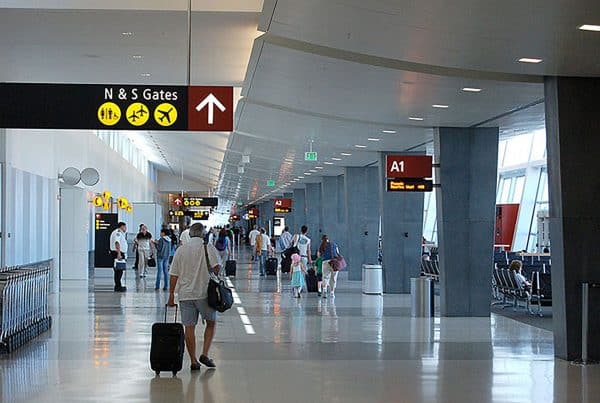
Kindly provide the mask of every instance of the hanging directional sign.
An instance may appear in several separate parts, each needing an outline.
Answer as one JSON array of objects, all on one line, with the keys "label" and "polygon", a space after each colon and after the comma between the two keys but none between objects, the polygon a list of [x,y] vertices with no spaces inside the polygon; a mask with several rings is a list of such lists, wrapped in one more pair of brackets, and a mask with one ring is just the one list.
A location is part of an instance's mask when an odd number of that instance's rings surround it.
[{"label": "hanging directional sign", "polygon": [[387,178],[432,178],[432,157],[425,155],[386,155],[386,166]]},{"label": "hanging directional sign", "polygon": [[309,152],[305,152],[305,161],[317,161],[318,154],[316,153],[318,152],[310,151]]},{"label": "hanging directional sign", "polygon": [[432,180],[417,178],[404,178],[402,179],[387,179],[387,191],[392,192],[429,192],[433,190],[433,185]]},{"label": "hanging directional sign", "polygon": [[218,206],[218,197],[183,197],[183,205],[185,208],[190,207],[214,207]]},{"label": "hanging directional sign", "polygon": [[267,183],[267,187],[275,187],[276,183],[274,180],[268,180]]},{"label": "hanging directional sign", "polygon": [[150,130],[197,131],[233,131],[233,87],[129,85],[99,84],[50,84],[0,83],[0,128],[77,129]]}]

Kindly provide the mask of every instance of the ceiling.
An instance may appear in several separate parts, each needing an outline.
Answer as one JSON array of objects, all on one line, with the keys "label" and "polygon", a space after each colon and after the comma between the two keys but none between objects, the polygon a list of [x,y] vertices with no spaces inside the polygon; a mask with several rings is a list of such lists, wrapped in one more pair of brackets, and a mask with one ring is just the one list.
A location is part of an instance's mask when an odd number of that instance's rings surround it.
[{"label": "ceiling", "polygon": [[[374,164],[379,151],[426,150],[436,126],[499,125],[503,136],[544,127],[543,75],[600,76],[600,33],[578,31],[579,24],[600,24],[600,1],[547,0],[488,2],[469,0],[415,2],[411,0],[264,0],[238,0],[193,0],[191,83],[198,85],[231,85],[236,87],[237,103],[234,133],[144,132],[128,133],[160,168],[216,189],[221,198],[247,203],[282,193],[307,182],[317,182],[322,175],[341,175],[344,167]],[[165,2],[156,0],[0,1],[0,81],[41,82],[187,84],[187,0]],[[318,151],[318,162],[304,162],[304,151]],[[519,57],[536,57],[544,60],[538,64],[517,63]],[[463,87],[481,88],[481,93],[466,93]],[[275,180],[276,187],[267,187],[267,180]],[[242,156],[250,156],[250,163],[242,163]],[[433,108],[438,103],[449,108]]]}]

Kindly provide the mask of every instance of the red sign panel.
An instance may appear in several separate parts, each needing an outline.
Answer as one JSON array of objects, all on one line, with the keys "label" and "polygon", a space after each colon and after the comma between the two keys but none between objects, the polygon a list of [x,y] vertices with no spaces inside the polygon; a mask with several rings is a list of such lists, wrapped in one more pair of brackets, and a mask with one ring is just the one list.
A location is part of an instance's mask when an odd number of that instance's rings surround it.
[{"label": "red sign panel", "polygon": [[282,198],[280,199],[274,199],[274,207],[276,208],[280,208],[291,209],[292,205],[292,199],[286,198]]},{"label": "red sign panel", "polygon": [[387,178],[432,178],[432,156],[405,155],[386,155],[386,166]]},{"label": "red sign panel", "polygon": [[193,131],[233,131],[233,87],[213,86],[191,86],[188,90],[188,130]]}]

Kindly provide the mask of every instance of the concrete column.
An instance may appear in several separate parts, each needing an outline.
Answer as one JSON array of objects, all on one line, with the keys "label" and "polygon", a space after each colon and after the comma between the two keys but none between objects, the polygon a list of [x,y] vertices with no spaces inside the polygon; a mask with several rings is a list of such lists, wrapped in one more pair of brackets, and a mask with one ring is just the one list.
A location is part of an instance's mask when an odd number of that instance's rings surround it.
[{"label": "concrete column", "polygon": [[[600,147],[600,116],[598,112],[598,99],[600,95],[600,78],[553,78],[546,78],[545,88],[549,199],[550,203],[550,227],[552,262],[552,281],[554,340],[554,352],[557,357],[568,360],[580,358],[582,337],[581,325],[582,301],[581,282],[600,283],[600,249],[597,244],[600,237],[600,176],[598,172],[598,151]],[[600,289],[589,290],[589,332],[588,353],[590,359],[600,360],[600,347],[595,336],[600,333]]]},{"label": "concrete column", "polygon": [[[343,196],[340,192],[338,184],[339,180],[337,176],[327,176],[322,178],[321,187],[321,194],[322,198],[321,209],[322,220],[321,224],[322,230],[322,234],[327,234],[329,239],[337,243],[342,254],[343,247],[341,240],[346,230],[344,223],[338,217],[343,214],[343,204],[342,202]],[[320,240],[315,240],[314,249],[317,250]]]},{"label": "concrete column", "polygon": [[345,180],[344,192],[347,233],[346,246],[344,255],[348,264],[348,280],[362,280],[362,265],[366,263],[373,264],[377,262],[378,248],[379,206],[379,176],[378,167],[346,167],[344,176]]},{"label": "concrete column", "polygon": [[291,193],[285,193],[283,194],[283,198],[293,199],[292,200],[292,212],[287,214],[282,214],[285,218],[286,222],[286,226],[290,227],[290,232],[292,232],[294,228],[294,214],[295,210],[297,207],[294,202],[293,197],[293,192],[289,192]]},{"label": "concrete column", "polygon": [[490,315],[490,288],[493,264],[493,250],[497,169],[498,128],[451,128],[444,127],[436,129],[434,135],[435,161],[441,164],[437,177],[441,187],[436,190],[437,217],[440,269],[440,296],[442,316],[484,317]]},{"label": "concrete column", "polygon": [[337,219],[339,223],[341,231],[338,235],[337,241],[341,253],[345,254],[347,250],[347,238],[348,227],[346,219],[346,207],[344,194],[345,184],[345,180],[344,175],[339,175],[337,178],[337,195],[338,193]]},{"label": "concrete column", "polygon": [[299,233],[302,225],[306,224],[306,204],[305,189],[294,189],[293,192],[293,211],[292,209],[294,227],[290,227],[290,231],[293,235]]},{"label": "concrete column", "polygon": [[306,183],[306,224],[308,227],[308,235],[312,242],[312,252],[314,255],[316,246],[321,236],[321,183]]},{"label": "concrete column", "polygon": [[410,293],[410,278],[420,276],[421,247],[423,232],[423,218],[424,192],[386,192],[386,153],[381,153],[379,165],[380,203],[378,207],[382,222],[382,240],[384,284],[384,293]]}]

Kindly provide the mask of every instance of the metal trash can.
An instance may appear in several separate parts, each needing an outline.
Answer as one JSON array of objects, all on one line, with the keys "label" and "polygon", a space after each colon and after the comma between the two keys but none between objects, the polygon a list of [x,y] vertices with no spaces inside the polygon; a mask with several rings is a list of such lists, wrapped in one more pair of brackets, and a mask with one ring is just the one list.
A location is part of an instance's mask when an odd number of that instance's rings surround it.
[{"label": "metal trash can", "polygon": [[381,265],[376,265],[364,264],[362,267],[362,292],[365,294],[383,294],[382,267]]},{"label": "metal trash can", "polygon": [[434,313],[434,284],[431,278],[427,277],[410,278],[411,298],[412,303],[411,312],[411,317],[433,317]]}]

